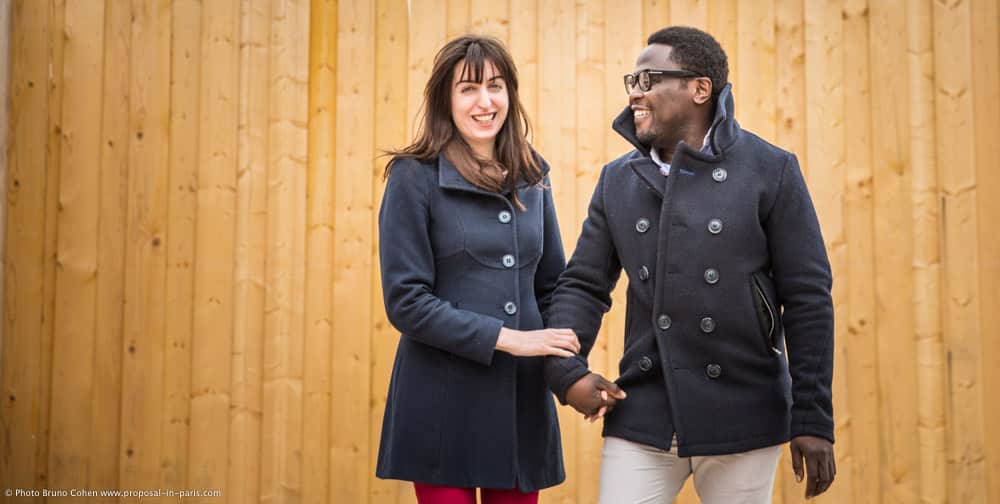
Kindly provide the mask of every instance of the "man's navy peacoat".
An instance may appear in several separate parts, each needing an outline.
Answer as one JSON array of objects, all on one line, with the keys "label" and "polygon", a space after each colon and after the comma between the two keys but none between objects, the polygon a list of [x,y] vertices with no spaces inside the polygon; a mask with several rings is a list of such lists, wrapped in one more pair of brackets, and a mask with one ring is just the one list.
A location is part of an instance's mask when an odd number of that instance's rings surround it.
[{"label": "man's navy peacoat", "polygon": [[[548,326],[574,328],[586,355],[594,343],[603,313],[610,307],[610,293],[623,268],[628,277],[625,341],[617,382],[629,395],[605,418],[604,434],[668,450],[675,432],[680,456],[728,454],[779,444],[797,435],[814,435],[833,441],[831,386],[833,363],[833,317],[830,269],[816,214],[795,156],[740,128],[735,119],[731,85],[721,92],[710,132],[713,155],[681,143],[672,159],[669,177],[664,177],[636,137],[632,111],[626,107],[612,127],[638,148],[605,166],[596,186],[575,252],[561,279],[546,317]],[[547,357],[546,378],[563,403],[568,387],[588,372],[585,357],[569,358]]]},{"label": "man's navy peacoat", "polygon": [[430,162],[407,159],[398,160],[391,170],[379,217],[380,257],[384,300],[389,321],[401,332],[388,393],[376,472],[378,477],[457,487],[516,488],[526,492],[552,486],[565,480],[555,402],[545,383],[542,357],[516,357],[494,349],[501,326],[522,330],[543,329],[541,312],[547,305],[565,262],[551,190],[522,182],[516,193],[526,210],[517,210],[507,194],[495,194],[473,186],[443,155]]}]

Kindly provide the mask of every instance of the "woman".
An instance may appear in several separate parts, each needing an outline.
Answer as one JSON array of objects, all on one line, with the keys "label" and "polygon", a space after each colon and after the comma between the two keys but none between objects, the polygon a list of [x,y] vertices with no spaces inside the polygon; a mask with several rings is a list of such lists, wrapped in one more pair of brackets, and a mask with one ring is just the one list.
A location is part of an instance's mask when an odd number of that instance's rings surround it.
[{"label": "woman", "polygon": [[543,380],[542,355],[572,356],[580,348],[572,330],[542,329],[542,315],[565,261],[545,164],[525,140],[529,126],[519,101],[516,69],[506,49],[495,39],[465,35],[446,44],[437,55],[424,95],[422,128],[413,144],[394,153],[385,173],[388,179],[379,219],[380,255],[384,299],[389,320],[402,333],[391,378],[376,472],[377,477],[413,481],[419,503],[475,503],[475,488],[482,488],[483,503],[536,503],[539,490],[564,481],[559,429],[552,397]]}]

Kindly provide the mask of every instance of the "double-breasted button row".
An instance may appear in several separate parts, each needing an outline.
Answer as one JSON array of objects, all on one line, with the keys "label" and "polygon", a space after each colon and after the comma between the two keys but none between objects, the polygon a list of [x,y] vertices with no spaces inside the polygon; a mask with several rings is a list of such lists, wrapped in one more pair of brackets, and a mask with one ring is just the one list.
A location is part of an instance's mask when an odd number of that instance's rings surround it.
[{"label": "double-breasted button row", "polygon": [[650,226],[650,221],[646,218],[641,218],[636,222],[635,229],[640,233],[645,233],[649,230]]},{"label": "double-breasted button row", "polygon": [[657,326],[662,330],[666,330],[670,328],[672,324],[672,320],[669,316],[665,314],[661,314],[657,319]]},{"label": "double-breasted button row", "polygon": [[505,224],[509,223],[512,219],[512,215],[510,211],[506,210],[502,210],[504,211],[499,212],[498,217],[497,217],[499,222]]},{"label": "double-breasted button row", "polygon": [[504,306],[503,308],[505,312],[509,315],[513,315],[516,314],[517,310],[517,306],[514,302],[508,301]]},{"label": "double-breasted button row", "polygon": [[502,263],[505,267],[509,268],[514,266],[516,261],[515,262],[515,257],[511,254],[507,254],[502,257]]},{"label": "double-breasted button row", "polygon": [[649,371],[653,367],[653,363],[649,356],[642,356],[638,362],[638,366],[641,371]]}]

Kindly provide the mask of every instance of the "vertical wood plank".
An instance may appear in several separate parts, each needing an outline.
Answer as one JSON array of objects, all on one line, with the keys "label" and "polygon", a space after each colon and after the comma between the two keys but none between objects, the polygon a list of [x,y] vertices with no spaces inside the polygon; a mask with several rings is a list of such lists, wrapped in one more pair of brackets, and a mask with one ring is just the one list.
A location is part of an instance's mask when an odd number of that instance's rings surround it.
[{"label": "vertical wood plank", "polygon": [[849,128],[845,128],[846,185],[845,190],[847,257],[849,266],[842,276],[846,283],[846,330],[836,342],[835,370],[846,384],[846,390],[834,390],[835,397],[843,391],[844,399],[835,404],[835,416],[846,429],[837,432],[837,481],[831,491],[838,490],[842,500],[880,503],[879,482],[879,468],[878,409],[871,406],[878,403],[877,347],[875,343],[874,252],[874,203],[871,152],[871,93],[870,89],[868,4],[866,0],[851,0],[844,5],[844,116]]},{"label": "vertical wood plank", "polygon": [[191,398],[187,480],[190,487],[228,492],[227,476],[230,462],[230,416],[232,373],[235,231],[237,176],[237,141],[239,86],[239,39],[240,13],[238,0],[222,0],[202,3],[199,133],[201,142],[198,157],[195,274],[191,355]]},{"label": "vertical wood plank", "polygon": [[[0,195],[3,195],[0,204],[0,237],[6,237],[7,207],[6,203],[8,167],[8,147],[10,112],[9,105],[10,89],[11,9],[11,0],[0,0],[0,96],[9,97],[0,107],[0,139],[2,139],[4,148],[0,150]],[[0,268],[0,300],[4,300],[4,270]],[[0,267],[6,263],[6,248],[0,243]],[[4,328],[0,322],[0,354],[2,356]],[[0,381],[2,381],[2,359],[0,359]]]},{"label": "vertical wood plank", "polygon": [[[550,177],[557,214],[562,222],[570,222],[575,224],[561,227],[565,250],[572,250],[579,232],[579,220],[577,214],[576,165],[576,111],[574,95],[567,91],[570,87],[566,76],[576,76],[576,4],[571,0],[539,2],[539,64],[538,73],[540,89],[538,108],[538,131],[536,146],[551,166]],[[578,470],[577,444],[582,418],[573,408],[561,407],[558,411],[562,437],[562,445],[567,478],[567,483],[546,491],[545,503],[569,503],[578,501],[576,486],[583,473]]]},{"label": "vertical wood plank", "polygon": [[[803,0],[775,0],[775,69],[776,77],[775,116],[776,123],[775,140],[777,145],[796,154],[805,173],[808,169],[805,120],[806,112],[804,95],[805,85],[805,65]],[[867,52],[864,61],[867,65]],[[844,69],[849,74],[850,70]]]},{"label": "vertical wood plank", "polygon": [[48,464],[48,456],[51,440],[52,372],[56,278],[57,265],[56,260],[59,184],[62,163],[61,159],[62,109],[64,87],[63,78],[63,68],[65,37],[65,0],[49,0],[53,28],[49,31],[48,75],[49,103],[47,137],[45,143],[46,158],[45,165],[46,178],[45,183],[43,262],[42,321],[40,334],[33,336],[40,339],[42,350],[40,389],[44,395],[39,404],[39,430],[41,434],[36,454],[35,480],[37,484],[48,484],[50,472]]},{"label": "vertical wood plank", "polygon": [[64,96],[60,125],[60,158],[67,166],[61,170],[58,186],[58,214],[50,216],[57,220],[55,303],[52,366],[52,403],[50,415],[49,484],[54,488],[73,488],[86,486],[90,456],[96,299],[98,180],[94,175],[99,172],[100,157],[100,113],[102,106],[102,81],[92,78],[94,72],[102,74],[104,3],[86,6],[72,3],[65,10],[63,69]]},{"label": "vertical wood plank", "polygon": [[[9,158],[6,199],[7,219],[5,240],[3,334],[3,393],[0,409],[4,450],[0,454],[0,475],[7,488],[31,488],[38,484],[36,467],[47,463],[46,458],[38,458],[44,436],[42,412],[48,402],[48,391],[43,386],[51,368],[46,368],[45,348],[40,340],[43,316],[46,177],[49,77],[48,65],[49,41],[54,20],[48,5],[40,2],[14,1],[11,12],[10,115],[8,145]],[[3,495],[4,503],[15,500]]]},{"label": "vertical wood plank", "polygon": [[309,441],[303,445],[303,501],[311,503],[324,503],[329,499],[331,387],[331,344],[334,310],[332,299],[334,245],[333,241],[334,209],[335,145],[336,97],[337,3],[312,0],[310,17],[307,196],[307,269],[309,273],[306,279],[304,388],[303,407],[303,438]]},{"label": "vertical wood plank", "polygon": [[995,399],[1000,387],[1000,345],[995,337],[1000,331],[1000,294],[995,287],[1000,280],[1000,236],[992,230],[991,222],[1000,215],[1000,200],[995,195],[1000,194],[1000,176],[997,172],[1000,149],[997,142],[1000,132],[995,120],[1000,114],[1000,8],[996,0],[973,0],[971,4],[971,47],[973,115],[973,133],[977,191],[981,196],[977,198],[978,226],[976,238],[980,263],[979,280],[980,306],[979,321],[981,334],[982,382],[980,389],[984,430],[984,469],[986,489],[985,502],[1000,502],[1000,424],[995,420],[1000,418],[1000,406]]},{"label": "vertical wood plank", "polygon": [[[671,10],[671,0],[642,0],[642,18],[641,22],[642,32],[636,34],[642,43],[643,48],[646,45],[645,42],[650,35],[660,29],[668,26],[674,21],[670,18]],[[637,54],[633,56],[633,61],[639,55]],[[625,33],[633,32],[634,30]]]},{"label": "vertical wood plank", "polygon": [[946,362],[943,347],[941,320],[941,207],[936,152],[932,7],[930,2],[908,2],[906,10],[909,93],[910,156],[912,173],[911,200],[913,215],[913,284],[914,326],[917,343],[917,373],[920,462],[920,501],[929,504],[941,504],[947,501],[946,429],[945,418]]},{"label": "vertical wood plank", "polygon": [[469,15],[471,28],[474,33],[491,36],[499,39],[506,45],[509,41],[509,16],[510,0],[470,0]]},{"label": "vertical wood plank", "polygon": [[159,485],[163,435],[164,354],[166,255],[165,250],[168,190],[168,148],[171,12],[167,2],[145,2],[133,1],[132,15],[129,105],[129,193],[125,271],[124,356],[122,376],[122,421],[120,464],[120,483],[123,488],[154,488]]},{"label": "vertical wood plank", "polygon": [[706,30],[708,25],[708,13],[710,1],[706,0],[671,0],[669,4],[670,9],[669,18],[671,25],[689,26],[703,30]]},{"label": "vertical wood plank", "polygon": [[[433,0],[411,0],[408,36],[408,61],[409,59],[407,106],[407,138],[411,140],[422,126],[422,114],[423,92],[432,70],[434,57],[446,41],[446,18],[440,14],[440,7]],[[342,81],[338,80],[338,91],[340,87]]]},{"label": "vertical wood plank", "polygon": [[[807,122],[807,155],[810,165],[807,180],[821,225],[834,278],[846,278],[847,251],[842,203],[847,168],[845,167],[844,90],[840,84],[844,78],[844,26],[841,3],[836,0],[822,2],[806,2],[804,10],[805,30],[805,54]],[[834,288],[833,299],[837,332],[835,340],[842,336],[846,311],[844,291]],[[836,429],[841,431],[847,416],[842,415],[844,403],[836,399],[840,394],[834,393]],[[802,502],[806,484],[798,484],[791,487],[791,495],[784,495],[785,502]],[[842,387],[837,371],[844,363],[835,355],[834,387],[840,391]],[[746,76],[744,54],[741,47],[741,75]],[[820,501],[836,502],[829,493],[820,497]],[[790,471],[790,465],[783,465],[779,470]]]},{"label": "vertical wood plank", "polygon": [[262,399],[265,325],[266,265],[268,250],[268,179],[269,139],[270,40],[271,36],[270,2],[266,0],[245,0],[240,3],[239,60],[239,91],[236,150],[237,161],[233,271],[234,278],[231,386],[231,411],[229,421],[229,447],[231,459],[241,461],[229,465],[227,473],[227,497],[234,502],[261,500],[261,435],[264,410]]},{"label": "vertical wood plank", "polygon": [[968,1],[948,4],[934,3],[936,105],[938,142],[937,146],[938,164],[943,168],[940,181],[943,192],[942,200],[944,287],[944,340],[948,366],[948,401],[946,418],[948,422],[948,502],[986,503],[986,489],[982,369],[979,283],[980,269],[979,247],[975,242],[979,227],[975,162],[976,158],[973,65],[971,46],[971,9]]},{"label": "vertical wood plank", "polygon": [[[95,319],[95,340],[92,419],[90,436],[92,459],[102,461],[90,466],[87,488],[119,488],[119,474],[122,386],[123,315],[125,276],[124,271],[127,224],[129,148],[129,113],[131,10],[126,2],[111,2],[106,5],[104,24],[103,107],[101,119],[99,187],[98,247],[96,288],[97,304]],[[111,504],[114,498],[96,499]]]},{"label": "vertical wood plank", "polygon": [[446,33],[446,39],[449,40],[468,33],[472,28],[470,21],[470,0],[447,0]]},{"label": "vertical wood plank", "polygon": [[[605,132],[605,157],[595,168],[602,168],[607,163],[630,151],[633,147],[622,137],[611,129],[611,122],[629,104],[624,89],[622,76],[633,71],[635,60],[645,44],[639,37],[620,37],[615,34],[626,33],[641,25],[643,13],[641,4],[633,1],[622,8],[616,0],[605,0],[605,13],[614,11],[615,15],[606,17],[606,30],[604,40],[605,71],[604,76],[604,114],[600,123]],[[628,288],[628,276],[623,274],[612,296],[612,309],[605,318],[603,335],[606,348],[606,378],[613,381],[618,375],[619,363],[624,349],[626,293]],[[596,182],[587,188],[579,191],[578,198],[587,199],[593,192]],[[598,471],[580,477],[599,479]],[[569,226],[580,227],[581,223],[573,221]]]},{"label": "vertical wood plank", "polygon": [[[298,502],[302,492],[303,369],[305,268],[306,262],[306,161],[308,110],[308,3],[296,1],[271,2],[270,18],[271,26],[270,43],[268,157],[268,248],[264,362],[261,491],[262,499],[277,502]],[[323,500],[326,496],[316,494],[314,489],[309,498]]]},{"label": "vertical wood plank", "polygon": [[[376,5],[375,50],[375,117],[382,118],[374,133],[374,156],[371,193],[373,210],[381,208],[384,185],[383,173],[389,158],[380,154],[383,150],[403,147],[406,143],[406,90],[409,84],[406,74],[399,75],[398,70],[406,67],[408,38],[407,27],[406,4],[405,0],[379,0]],[[409,485],[400,481],[378,479],[374,477],[389,383],[396,350],[400,336],[388,321],[384,308],[378,257],[378,226],[373,214],[371,233],[372,240],[372,256],[371,303],[372,311],[371,334],[371,391],[372,397],[370,413],[371,422],[369,471],[372,504],[391,504],[400,501],[401,488]]]},{"label": "vertical wood plank", "polygon": [[[375,148],[373,127],[357,127],[357,124],[373,125],[378,123],[374,115],[375,93],[372,84],[375,74],[375,6],[370,4],[356,5],[347,2],[339,4],[338,23],[337,59],[339,68],[352,69],[337,74],[336,175],[334,244],[335,272],[333,288],[335,315],[333,334],[333,404],[337,405],[338,413],[332,416],[332,472],[331,499],[359,503],[368,499],[369,487],[371,372],[371,296],[373,241],[370,235],[374,224],[372,200],[372,154]],[[413,4],[413,10],[426,9],[422,16],[442,16],[430,6]],[[441,24],[431,35],[435,37],[444,33]],[[426,79],[411,80],[419,83],[411,88],[421,88]],[[422,56],[433,58],[436,47]]]},{"label": "vertical wood plank", "polygon": [[167,192],[168,208],[166,232],[166,301],[164,364],[163,458],[160,481],[162,487],[174,489],[187,488],[189,426],[190,415],[191,339],[194,285],[195,232],[197,209],[198,124],[199,110],[199,65],[194,62],[200,61],[201,18],[200,6],[192,1],[176,1],[172,6],[171,66],[173,74],[170,83],[170,131]]},{"label": "vertical wood plank", "polygon": [[909,137],[907,112],[908,94],[906,83],[906,40],[899,35],[906,32],[905,17],[898,16],[904,5],[899,1],[871,3],[870,8],[870,61],[873,86],[871,104],[875,218],[875,245],[876,333],[878,357],[881,450],[892,454],[881,467],[881,485],[889,490],[885,502],[915,502],[919,493],[919,452],[913,441],[919,437],[912,409],[917,400],[915,363],[916,357],[915,340],[909,336],[914,330],[912,301],[898,294],[913,290],[911,269],[913,253],[911,194],[912,187],[908,147]]},{"label": "vertical wood plank", "polygon": [[773,0],[761,0],[741,3],[737,19],[738,41],[736,46],[740,61],[739,72],[732,74],[735,79],[734,87],[736,102],[740,108],[739,117],[742,126],[773,143],[776,135],[774,90],[776,86],[775,45],[775,8]]},{"label": "vertical wood plank", "polygon": [[[776,122],[775,141],[778,146],[796,154],[803,173],[808,175],[809,163],[806,144],[805,67],[803,0],[775,0],[775,67],[776,71],[775,118]],[[791,471],[790,452],[786,449],[781,452],[773,492],[774,504],[784,504],[786,495],[790,497],[798,493],[797,484]],[[837,452],[842,452],[843,442],[837,446]],[[731,69],[736,60],[730,59]],[[844,474],[844,468],[840,468],[840,474]],[[846,229],[849,236],[853,231]],[[867,114],[863,120],[868,121]],[[849,238],[848,245],[853,244]]]},{"label": "vertical wood plank", "polygon": [[529,140],[533,140],[534,134],[537,130],[538,92],[539,88],[538,69],[538,0],[510,0],[509,28],[510,36],[508,48],[517,67],[519,80],[519,95],[525,114],[528,118],[532,129],[529,133]]},{"label": "vertical wood plank", "polygon": [[[735,92],[736,80],[738,74],[739,52],[740,46],[738,38],[738,24],[737,20],[739,13],[738,8],[739,2],[735,0],[713,0],[710,4],[708,22],[708,31],[720,44],[727,54],[729,70],[729,80],[733,83]],[[783,72],[791,69],[782,69]]]},{"label": "vertical wood plank", "polygon": [[[576,42],[575,101],[576,117],[575,207],[578,218],[586,215],[590,199],[606,159],[605,140],[610,120],[602,116],[605,109],[605,60],[606,11],[603,1],[578,3],[576,13]],[[599,491],[599,472],[602,448],[601,428],[604,421],[592,423],[585,421],[580,415],[574,414],[577,425],[577,465],[575,481],[568,483],[576,487],[578,502],[597,502]],[[608,377],[608,326],[604,323],[588,358],[591,370],[604,376]]]}]

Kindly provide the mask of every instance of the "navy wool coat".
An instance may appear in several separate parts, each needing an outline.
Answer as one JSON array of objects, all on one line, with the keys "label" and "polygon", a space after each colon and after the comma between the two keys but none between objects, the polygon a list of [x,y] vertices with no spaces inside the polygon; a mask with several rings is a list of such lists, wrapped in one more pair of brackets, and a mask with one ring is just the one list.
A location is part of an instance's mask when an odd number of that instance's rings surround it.
[{"label": "navy wool coat", "polygon": [[[830,267],[815,211],[795,156],[738,127],[730,85],[720,93],[710,135],[712,155],[681,142],[674,154],[669,177],[664,177],[636,137],[631,109],[626,108],[612,126],[637,148],[605,166],[596,186],[576,249],[557,287],[547,319],[549,327],[572,327],[580,339],[584,357],[592,346],[604,313],[611,304],[609,294],[623,269],[628,277],[625,341],[617,382],[629,395],[606,417],[603,434],[669,450],[675,433],[680,457],[736,453],[778,444],[803,433],[833,440],[831,386],[833,363],[833,317]],[[585,358],[546,358],[546,378],[562,402],[568,387],[588,372]]]},{"label": "navy wool coat", "polygon": [[565,262],[551,191],[525,182],[515,189],[526,211],[517,210],[507,194],[492,193],[474,186],[443,155],[430,162],[407,159],[398,160],[391,169],[379,217],[379,246],[384,301],[389,321],[401,332],[389,388],[376,471],[378,477],[457,487],[516,488],[527,492],[556,485],[565,479],[555,404],[545,383],[542,357],[517,357],[494,349],[501,326],[528,331],[543,328],[541,312],[547,305]]}]

